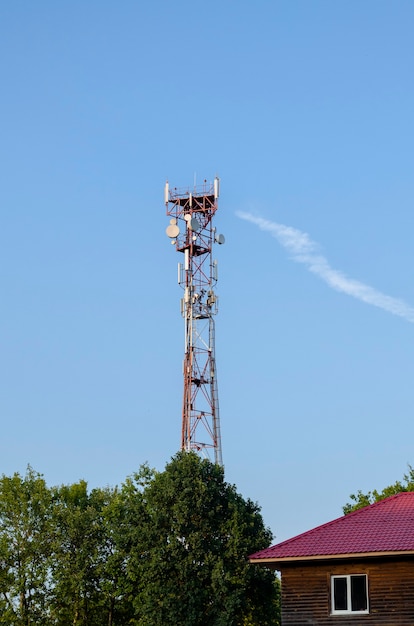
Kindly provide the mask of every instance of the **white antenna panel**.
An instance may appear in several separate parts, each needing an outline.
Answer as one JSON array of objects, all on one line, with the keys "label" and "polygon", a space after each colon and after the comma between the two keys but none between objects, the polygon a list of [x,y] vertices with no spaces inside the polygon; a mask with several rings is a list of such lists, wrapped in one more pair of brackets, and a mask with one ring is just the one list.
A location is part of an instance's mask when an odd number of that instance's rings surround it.
[{"label": "white antenna panel", "polygon": [[216,200],[219,196],[219,179],[217,176],[214,180],[214,196]]}]

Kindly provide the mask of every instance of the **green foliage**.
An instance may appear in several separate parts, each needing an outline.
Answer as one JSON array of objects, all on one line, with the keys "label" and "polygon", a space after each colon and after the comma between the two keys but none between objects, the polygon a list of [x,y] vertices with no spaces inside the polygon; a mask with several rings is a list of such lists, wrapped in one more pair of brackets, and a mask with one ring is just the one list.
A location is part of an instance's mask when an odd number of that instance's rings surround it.
[{"label": "green foliage", "polygon": [[105,503],[105,494],[97,489],[88,495],[87,485],[84,480],[69,486],[63,486],[54,490],[54,557],[52,567],[53,584],[51,605],[53,620],[60,626],[68,624],[76,626],[99,623],[94,617],[100,603],[99,584],[99,566],[100,548],[104,538],[102,519],[102,508]]},{"label": "green foliage", "polygon": [[344,514],[348,514],[354,511],[384,499],[390,496],[403,492],[414,491],[414,468],[408,465],[408,472],[403,477],[403,482],[397,481],[393,484],[385,488],[380,492],[374,489],[374,490],[364,494],[360,491],[355,494],[351,494],[350,497],[353,502],[351,503],[347,503],[343,508]]},{"label": "green foliage", "polygon": [[130,569],[139,584],[135,604],[140,617],[140,624],[147,626],[189,625],[220,626],[243,624],[245,618],[255,612],[255,624],[274,624],[276,619],[272,603],[275,589],[273,573],[253,567],[247,562],[247,556],[255,551],[268,546],[272,537],[270,531],[264,527],[257,505],[242,498],[231,485],[225,483],[222,468],[191,453],[178,453],[162,473],[156,474],[144,492],[146,515],[142,528],[141,541],[132,549]]},{"label": "green foliage", "polygon": [[271,571],[248,564],[248,554],[268,546],[272,538],[269,530],[264,526],[259,507],[250,500],[244,500],[234,487],[224,481],[223,469],[193,454],[179,453],[160,474],[144,465],[120,487],[89,490],[85,481],[48,489],[42,476],[29,467],[24,478],[18,474],[0,479],[0,626],[34,626],[47,624],[53,626],[176,626],[276,626],[279,622],[279,581]]},{"label": "green foliage", "polygon": [[51,550],[51,496],[42,476],[29,467],[24,478],[17,473],[10,477],[3,475],[0,481],[0,624],[11,626],[20,626],[44,624],[45,608],[47,603],[49,570]]}]

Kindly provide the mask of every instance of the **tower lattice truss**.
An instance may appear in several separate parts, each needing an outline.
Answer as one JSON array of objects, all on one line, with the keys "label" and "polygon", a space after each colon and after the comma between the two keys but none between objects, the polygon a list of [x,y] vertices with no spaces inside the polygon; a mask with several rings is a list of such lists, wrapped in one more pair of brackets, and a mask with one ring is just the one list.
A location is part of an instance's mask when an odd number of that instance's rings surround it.
[{"label": "tower lattice truss", "polygon": [[181,312],[184,319],[185,341],[185,349],[183,365],[184,389],[183,393],[181,449],[205,454],[209,457],[213,455],[216,463],[222,466],[222,456],[219,409],[215,349],[215,333],[214,316],[217,312],[218,301],[214,289],[217,282],[217,261],[212,258],[213,244],[224,244],[224,236],[217,233],[213,225],[213,218],[218,208],[219,180],[217,177],[212,184],[206,182],[201,186],[194,187],[192,191],[172,188],[167,183],[165,187],[165,201],[167,214],[171,219],[166,231],[177,251],[181,253],[183,258],[178,264],[178,282],[183,289],[183,296],[181,300]]}]

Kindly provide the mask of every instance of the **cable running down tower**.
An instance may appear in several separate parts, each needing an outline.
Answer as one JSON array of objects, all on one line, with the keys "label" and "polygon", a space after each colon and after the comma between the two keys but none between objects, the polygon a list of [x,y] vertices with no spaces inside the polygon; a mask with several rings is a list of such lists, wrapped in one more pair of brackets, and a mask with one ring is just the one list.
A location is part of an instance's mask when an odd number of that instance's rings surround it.
[{"label": "cable running down tower", "polygon": [[217,233],[213,225],[213,218],[218,208],[219,186],[219,179],[215,178],[213,185],[206,182],[201,186],[194,187],[192,191],[172,188],[166,182],[164,199],[166,206],[166,213],[171,219],[166,231],[172,243],[183,256],[183,260],[178,263],[178,281],[184,292],[181,301],[181,313],[184,319],[185,331],[185,346],[183,366],[184,388],[183,395],[181,449],[188,451],[192,450],[209,456],[214,451],[214,462],[222,466],[222,455],[216,366],[215,359],[215,334],[214,317],[218,309],[218,300],[214,290],[217,280],[217,261],[212,259],[213,243],[224,244],[224,236]]}]

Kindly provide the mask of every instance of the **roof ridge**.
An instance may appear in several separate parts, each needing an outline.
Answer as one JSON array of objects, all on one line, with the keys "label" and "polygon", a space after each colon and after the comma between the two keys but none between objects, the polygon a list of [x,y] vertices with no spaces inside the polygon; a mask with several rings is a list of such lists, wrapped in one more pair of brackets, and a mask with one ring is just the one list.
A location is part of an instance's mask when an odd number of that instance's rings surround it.
[{"label": "roof ridge", "polygon": [[[391,495],[381,499],[377,501],[355,510],[343,516],[348,518],[365,510],[369,508],[373,508],[378,506],[393,499],[395,499],[408,494],[414,494],[414,491],[402,491]],[[341,519],[340,517],[336,519]]]}]

